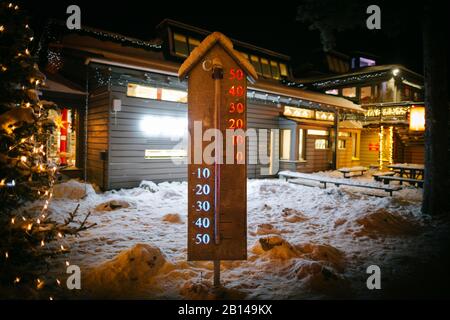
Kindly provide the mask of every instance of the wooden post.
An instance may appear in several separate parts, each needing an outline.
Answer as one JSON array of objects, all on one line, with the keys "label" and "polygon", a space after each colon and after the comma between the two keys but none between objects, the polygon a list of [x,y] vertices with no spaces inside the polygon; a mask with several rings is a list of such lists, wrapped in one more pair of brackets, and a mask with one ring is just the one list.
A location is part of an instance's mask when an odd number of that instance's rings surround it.
[{"label": "wooden post", "polygon": [[339,132],[339,112],[340,111],[336,110],[334,116],[334,129],[335,133],[334,138],[332,151],[333,153],[332,163],[333,161],[333,169],[336,170],[338,165],[337,163],[338,159],[338,155],[337,154],[338,150]]},{"label": "wooden post", "polygon": [[221,287],[220,286],[220,260],[214,260],[214,275],[213,284],[215,288]]}]

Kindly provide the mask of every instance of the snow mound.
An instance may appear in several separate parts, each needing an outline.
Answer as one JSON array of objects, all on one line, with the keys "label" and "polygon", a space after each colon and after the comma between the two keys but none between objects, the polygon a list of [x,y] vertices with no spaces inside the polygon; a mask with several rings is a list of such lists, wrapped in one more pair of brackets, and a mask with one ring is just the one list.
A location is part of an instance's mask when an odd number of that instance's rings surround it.
[{"label": "snow mound", "polygon": [[297,249],[284,239],[279,236],[270,236],[268,237],[260,238],[252,248],[252,252],[258,255],[263,255],[268,257],[272,259],[288,259],[296,257],[300,254]]},{"label": "snow mound", "polygon": [[131,205],[129,202],[121,200],[115,199],[105,202],[100,204],[95,207],[95,210],[98,211],[112,211],[124,208],[128,208],[132,206]]},{"label": "snow mound", "polygon": [[155,192],[159,191],[159,188],[157,184],[151,181],[142,180],[139,186],[139,187],[149,191],[153,193],[157,193]]},{"label": "snow mound", "polygon": [[71,180],[63,183],[57,184],[53,187],[53,197],[56,199],[73,199],[78,200],[90,195],[95,195],[96,193],[94,189],[91,184],[87,183],[83,183],[77,180]]},{"label": "snow mound", "polygon": [[332,245],[307,243],[302,245],[297,246],[297,249],[303,254],[303,258],[307,258],[311,260],[317,261],[324,265],[332,267],[340,272],[344,272],[345,263],[344,254],[339,250],[331,246]]},{"label": "snow mound", "polygon": [[183,223],[183,222],[180,215],[176,213],[172,213],[174,214],[167,214],[163,216],[162,221],[173,223]]},{"label": "snow mound", "polygon": [[115,297],[128,294],[139,291],[139,289],[145,287],[160,271],[166,263],[166,259],[159,248],[146,244],[137,244],[130,249],[123,251],[113,259],[102,264],[92,269],[88,274],[86,280],[88,290],[96,294],[100,294],[103,298],[105,295]]},{"label": "snow mound", "polygon": [[282,217],[283,215],[285,221],[290,223],[294,223],[301,222],[308,220],[308,216],[307,218],[304,213],[298,210],[297,210],[290,208],[284,208],[282,211]]},{"label": "snow mound", "polygon": [[397,214],[392,213],[384,209],[379,209],[368,214],[363,217],[356,220],[356,223],[361,226],[361,229],[355,233],[355,236],[361,237],[366,236],[373,238],[376,238],[381,235],[388,236],[407,236],[419,234],[420,227],[417,223]]},{"label": "snow mound", "polygon": [[257,226],[256,235],[260,235],[275,234],[279,234],[282,232],[278,230],[271,224],[265,223],[264,224],[260,224]]},{"label": "snow mound", "polygon": [[350,286],[348,281],[341,275],[337,273],[332,269],[314,261],[304,263],[299,267],[296,273],[297,277],[302,283],[303,289],[311,291],[331,295],[334,297],[338,297],[342,298],[347,297],[350,293]]},{"label": "snow mound", "polygon": [[195,282],[187,281],[183,286],[180,291],[180,293],[185,299],[190,300],[241,300],[246,298],[246,294],[235,289],[226,288],[221,286],[221,287],[216,288],[209,282],[204,281],[200,282]]}]

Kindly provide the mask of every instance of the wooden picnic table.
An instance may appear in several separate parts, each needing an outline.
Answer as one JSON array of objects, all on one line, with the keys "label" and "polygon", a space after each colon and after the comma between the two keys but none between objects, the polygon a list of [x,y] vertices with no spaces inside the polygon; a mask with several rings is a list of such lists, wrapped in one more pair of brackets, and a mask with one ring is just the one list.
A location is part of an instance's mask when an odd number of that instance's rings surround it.
[{"label": "wooden picnic table", "polygon": [[324,176],[320,176],[313,174],[309,174],[296,172],[286,171],[282,171],[278,173],[280,178],[288,181],[291,179],[309,180],[319,182],[326,190],[327,184],[333,184],[337,187],[344,185],[354,187],[373,189],[382,190],[386,192],[391,196],[394,191],[398,191],[403,188],[396,186],[385,185],[381,186],[377,184],[373,184],[360,182],[353,180],[341,179],[337,179]]},{"label": "wooden picnic table", "polygon": [[400,177],[406,177],[412,179],[417,179],[422,178],[423,180],[424,174],[424,165],[420,164],[399,163],[397,164],[388,165],[387,167],[393,170],[398,173]]},{"label": "wooden picnic table", "polygon": [[[343,173],[344,178],[349,178],[352,177],[348,174],[356,172],[360,172],[360,176],[364,175],[364,174],[368,169],[367,167],[357,166],[353,167],[343,168],[338,169],[339,172]],[[358,176],[356,175],[351,175],[354,176]]]}]

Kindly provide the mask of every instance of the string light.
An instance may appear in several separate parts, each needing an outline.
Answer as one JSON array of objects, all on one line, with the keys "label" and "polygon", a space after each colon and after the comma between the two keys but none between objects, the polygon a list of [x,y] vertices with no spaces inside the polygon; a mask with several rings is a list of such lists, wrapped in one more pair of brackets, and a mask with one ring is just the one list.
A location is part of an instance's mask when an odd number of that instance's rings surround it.
[{"label": "string light", "polygon": [[0,25],[0,32],[4,32],[5,30],[5,29],[4,25]]},{"label": "string light", "polygon": [[58,279],[56,279],[56,281],[59,287],[61,285],[61,281]]},{"label": "string light", "polygon": [[11,224],[13,224],[14,226],[15,222],[15,218],[13,218],[15,217],[11,218]]},{"label": "string light", "polygon": [[380,127],[379,140],[379,166],[380,170],[382,169],[383,165],[383,139],[384,127],[382,126]]},{"label": "string light", "polygon": [[389,129],[390,148],[389,153],[389,164],[392,164],[393,162],[393,150],[394,146],[393,135],[393,126],[390,126]]},{"label": "string light", "polygon": [[21,156],[20,159],[22,162],[26,162],[27,161],[27,157],[25,156]]},{"label": "string light", "polygon": [[65,263],[67,267],[71,265],[70,264],[69,261],[65,261]]},{"label": "string light", "polygon": [[41,240],[41,247],[44,247],[45,245],[45,244],[44,240]]},{"label": "string light", "polygon": [[8,259],[9,257],[9,253],[7,252],[5,252],[5,259]]},{"label": "string light", "polygon": [[45,281],[43,281],[38,278],[37,281],[37,289],[41,289],[43,288],[45,283],[43,282]]},{"label": "string light", "polygon": [[15,285],[16,284],[20,282],[21,281],[20,277],[16,277],[14,280]]}]

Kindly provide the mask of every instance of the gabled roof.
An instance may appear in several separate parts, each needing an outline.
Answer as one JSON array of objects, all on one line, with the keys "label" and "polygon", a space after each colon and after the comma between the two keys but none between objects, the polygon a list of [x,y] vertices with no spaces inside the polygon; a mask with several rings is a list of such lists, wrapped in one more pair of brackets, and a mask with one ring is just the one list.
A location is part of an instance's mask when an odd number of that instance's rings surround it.
[{"label": "gabled roof", "polygon": [[297,79],[296,82],[297,83],[305,84],[323,81],[330,81],[339,79],[350,78],[356,76],[373,73],[389,72],[395,69],[399,69],[406,72],[411,74],[420,79],[423,79],[423,76],[401,65],[397,64],[389,64],[385,65],[379,65],[364,67],[342,74],[336,75],[322,75],[320,76],[301,79]]},{"label": "gabled roof", "polygon": [[258,76],[253,66],[239,53],[233,49],[233,43],[226,36],[219,32],[213,32],[202,41],[199,46],[195,48],[192,52],[179,68],[178,75],[180,79],[184,79],[187,75],[215,44],[219,43],[252,80],[257,80]]}]

